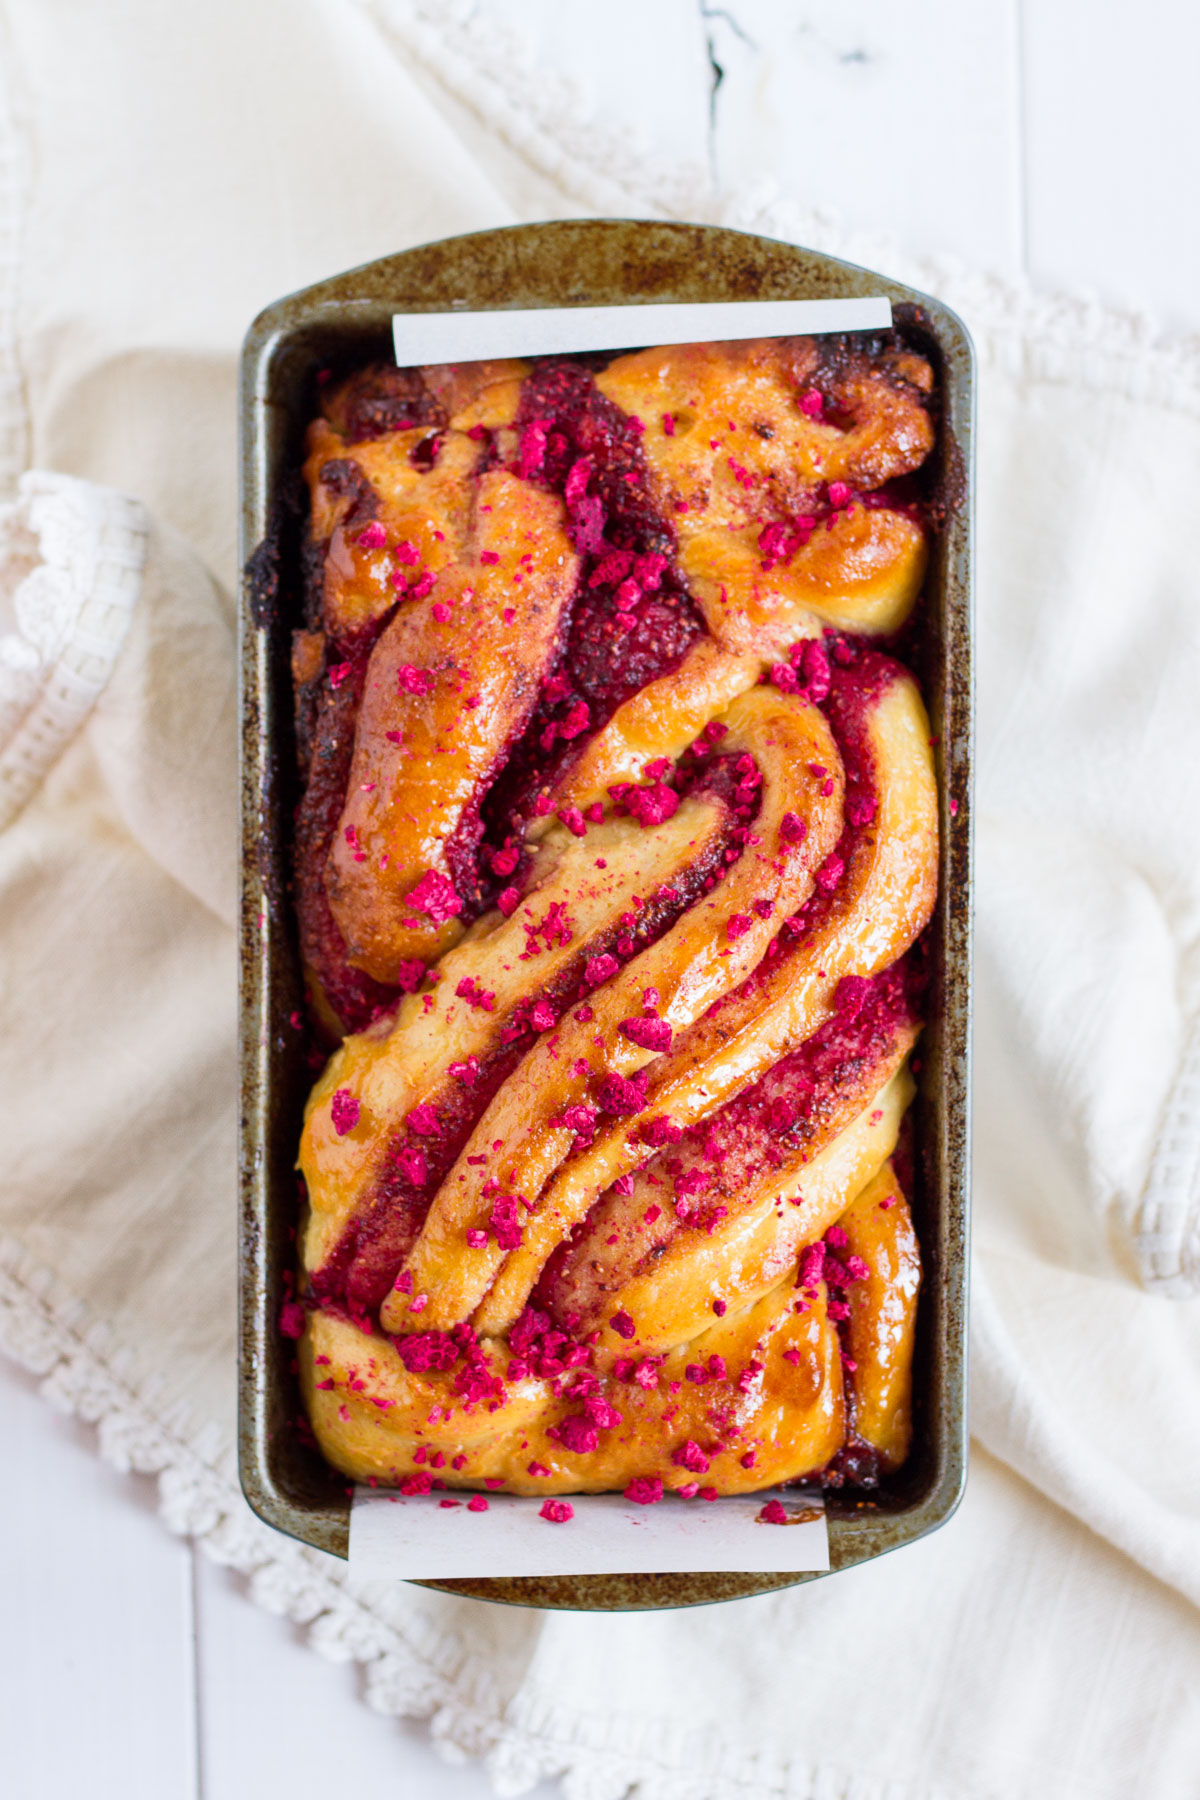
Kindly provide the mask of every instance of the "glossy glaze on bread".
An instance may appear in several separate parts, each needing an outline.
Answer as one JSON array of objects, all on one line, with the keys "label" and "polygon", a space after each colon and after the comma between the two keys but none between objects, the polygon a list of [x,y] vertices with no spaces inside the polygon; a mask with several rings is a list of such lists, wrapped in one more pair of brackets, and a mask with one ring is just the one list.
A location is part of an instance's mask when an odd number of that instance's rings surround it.
[{"label": "glossy glaze on bread", "polygon": [[313,1025],[331,1052],[308,1105],[299,1162],[307,1190],[300,1303],[288,1307],[312,1426],[327,1457],[350,1476],[420,1489],[433,1483],[545,1494],[627,1488],[635,1498],[747,1491],[798,1478],[870,1483],[905,1459],[920,1260],[901,1175],[923,988],[922,936],[936,900],[937,810],[929,725],[914,678],[889,647],[911,616],[926,566],[929,529],[916,477],[935,442],[929,365],[893,338],[672,346],[618,357],[361,372],[328,388],[309,436],[310,593],[293,655],[304,794],[297,818],[295,894]]}]

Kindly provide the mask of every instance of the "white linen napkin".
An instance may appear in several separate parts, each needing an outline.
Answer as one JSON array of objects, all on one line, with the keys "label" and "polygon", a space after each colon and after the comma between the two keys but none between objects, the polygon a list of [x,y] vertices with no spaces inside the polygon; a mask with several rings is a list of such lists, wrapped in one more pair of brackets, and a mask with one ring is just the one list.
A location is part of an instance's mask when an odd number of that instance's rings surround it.
[{"label": "white linen napkin", "polygon": [[[160,1473],[166,1519],[248,1573],[255,1598],[308,1624],[316,1648],[364,1661],[373,1705],[431,1717],[446,1745],[487,1758],[503,1793],[560,1773],[575,1800],[780,1795],[899,1800],[1019,1793],[1041,1800],[1192,1796],[1200,1741],[1200,928],[1197,583],[1188,522],[1200,464],[1200,360],[1093,309],[1046,302],[839,240],[821,223],[685,189],[553,120],[537,93],[442,12],[316,0],[174,9],[168,45],[153,0],[66,11],[64,0],[0,0],[9,45],[8,260],[0,258],[0,399],[16,497],[0,521],[0,887],[5,1171],[0,1186],[0,1337],[62,1403],[97,1421],[107,1455]],[[239,1499],[232,1471],[234,1216],[233,370],[238,338],[258,306],[306,280],[426,238],[521,218],[596,211],[717,217],[870,259],[937,291],[968,318],[980,352],[979,839],[974,1467],[962,1513],[931,1541],[810,1588],[685,1615],[598,1617],[518,1613],[403,1586],[354,1589],[341,1566],[259,1527]]]}]

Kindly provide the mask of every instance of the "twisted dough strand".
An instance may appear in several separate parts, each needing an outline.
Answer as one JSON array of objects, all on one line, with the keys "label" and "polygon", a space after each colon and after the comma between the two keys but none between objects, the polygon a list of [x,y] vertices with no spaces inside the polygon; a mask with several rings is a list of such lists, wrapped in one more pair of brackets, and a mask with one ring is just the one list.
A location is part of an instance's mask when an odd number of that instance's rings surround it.
[{"label": "twisted dough strand", "polygon": [[[349,1218],[369,1197],[407,1115],[420,1105],[438,1106],[446,1090],[459,1080],[449,1070],[497,1054],[520,1003],[555,988],[594,952],[606,950],[620,921],[640,898],[687,879],[696,867],[706,867],[725,834],[725,807],[712,796],[700,795],[683,803],[672,819],[647,833],[632,833],[621,821],[602,822],[579,841],[560,826],[542,842],[529,874],[527,897],[507,919],[498,912],[487,913],[440,963],[433,991],[404,997],[393,1017],[343,1042],[310,1095],[299,1157],[311,1200],[304,1255],[310,1269],[325,1263]],[[570,943],[544,942],[536,959],[522,958],[533,923],[556,907],[568,907],[575,931]],[[332,1117],[334,1094],[350,1090],[360,1103],[357,1123],[347,1132],[338,1132]]]},{"label": "twisted dough strand", "polygon": [[[842,763],[820,711],[772,689],[759,687],[740,697],[727,713],[729,752],[755,752],[763,782],[755,848],[747,847],[717,888],[591,998],[588,1018],[571,1017],[557,1032],[539,1042],[496,1097],[434,1201],[406,1267],[412,1289],[389,1296],[381,1316],[386,1330],[408,1329],[414,1300],[423,1325],[443,1329],[470,1316],[507,1261],[521,1272],[509,1278],[513,1291],[529,1291],[545,1257],[580,1214],[558,1204],[550,1211],[535,1206],[542,1189],[575,1141],[572,1127],[553,1122],[565,1109],[588,1103],[607,1075],[630,1076],[655,1054],[620,1033],[621,1024],[640,1013],[647,988],[657,990],[657,1014],[672,1030],[687,1026],[756,968],[783,919],[811,893],[813,874],[835,843],[841,823]],[[533,1205],[520,1249],[506,1253],[492,1234],[484,1244],[469,1244],[466,1233],[488,1231],[492,1208],[484,1192],[496,1169],[507,1190]],[[804,821],[807,833],[797,841],[780,833],[787,813]]]}]

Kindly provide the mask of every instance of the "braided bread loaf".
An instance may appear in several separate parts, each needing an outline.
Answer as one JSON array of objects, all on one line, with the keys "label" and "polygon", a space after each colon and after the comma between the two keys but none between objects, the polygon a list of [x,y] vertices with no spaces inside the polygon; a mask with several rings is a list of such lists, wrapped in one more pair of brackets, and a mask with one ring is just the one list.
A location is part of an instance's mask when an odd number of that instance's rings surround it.
[{"label": "braided bread loaf", "polygon": [[929,365],[893,338],[679,346],[599,359],[368,370],[330,387],[308,440],[311,531],[307,628],[294,638],[298,734],[305,785],[296,831],[296,903],[314,1025],[335,1048],[310,1097],[299,1156],[307,1191],[301,1306],[289,1305],[309,1415],[323,1453],[347,1475],[419,1489],[432,1483],[545,1494],[623,1488],[636,1498],[749,1491],[803,1476],[871,1483],[908,1453],[912,1336],[921,1261],[903,1188],[910,1053],[920,1028],[921,938],[936,899],[937,813],[928,721],[913,676],[869,642],[904,625],[923,582],[928,537],[916,475],[934,443]]}]

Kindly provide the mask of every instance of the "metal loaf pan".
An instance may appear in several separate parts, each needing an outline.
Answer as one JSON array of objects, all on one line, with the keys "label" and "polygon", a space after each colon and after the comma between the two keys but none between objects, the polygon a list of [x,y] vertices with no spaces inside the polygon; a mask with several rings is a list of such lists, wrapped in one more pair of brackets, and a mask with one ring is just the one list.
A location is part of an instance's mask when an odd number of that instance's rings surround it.
[{"label": "metal loaf pan", "polygon": [[[393,311],[526,308],[627,303],[728,301],[887,294],[907,335],[934,362],[942,401],[936,478],[951,505],[931,558],[917,660],[937,739],[942,834],[940,902],[934,924],[934,975],[916,1107],[916,1221],[925,1260],[915,1371],[915,1436],[903,1470],[870,1496],[847,1490],[829,1495],[831,1570],[838,1571],[914,1541],[947,1521],[963,1492],[967,1439],[965,1341],[968,1249],[971,971],[972,523],[973,356],[961,321],[938,302],[883,276],[803,248],[714,227],[615,220],[521,226],[446,240],[385,258],[280,300],[257,317],[245,340],[241,378],[241,683],[242,755],[240,1465],[245,1496],[261,1519],[306,1543],[345,1556],[350,1502],[345,1482],[305,1440],[298,1387],[277,1321],[295,1256],[297,1205],[294,1160],[311,1073],[289,1018],[303,1003],[287,875],[289,835],[297,795],[289,666],[290,631],[298,616],[303,520],[299,476],[304,428],[316,409],[316,372],[390,356]],[[699,1604],[785,1587],[812,1575],[663,1574],[445,1581],[430,1585],[493,1600],[550,1607],[614,1610]]]}]

